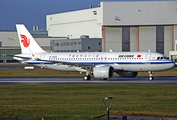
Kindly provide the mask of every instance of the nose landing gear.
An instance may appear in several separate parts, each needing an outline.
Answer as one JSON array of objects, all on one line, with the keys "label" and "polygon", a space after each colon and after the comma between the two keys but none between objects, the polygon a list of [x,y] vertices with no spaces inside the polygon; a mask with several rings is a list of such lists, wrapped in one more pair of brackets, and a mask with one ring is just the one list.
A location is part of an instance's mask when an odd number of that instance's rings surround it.
[{"label": "nose landing gear", "polygon": [[149,76],[149,80],[151,81],[154,80],[154,76],[153,78],[152,73],[154,72],[150,71],[148,72]]}]

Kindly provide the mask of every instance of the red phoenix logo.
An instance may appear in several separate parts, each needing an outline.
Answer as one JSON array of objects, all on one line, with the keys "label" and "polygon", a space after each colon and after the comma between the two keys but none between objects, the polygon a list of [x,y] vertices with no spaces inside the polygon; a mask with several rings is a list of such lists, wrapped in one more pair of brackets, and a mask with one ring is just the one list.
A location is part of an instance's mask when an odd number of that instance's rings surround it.
[{"label": "red phoenix logo", "polygon": [[138,58],[142,56],[141,55],[137,55]]},{"label": "red phoenix logo", "polygon": [[22,44],[23,42],[23,45],[26,49],[30,44],[30,39],[28,38],[24,35],[22,35],[20,34],[22,39],[21,42]]}]

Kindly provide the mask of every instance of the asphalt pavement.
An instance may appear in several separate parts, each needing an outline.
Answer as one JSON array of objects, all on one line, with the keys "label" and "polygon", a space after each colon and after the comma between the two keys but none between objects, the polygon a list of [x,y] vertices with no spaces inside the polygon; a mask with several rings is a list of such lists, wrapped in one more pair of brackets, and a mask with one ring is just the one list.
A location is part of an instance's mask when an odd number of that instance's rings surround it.
[{"label": "asphalt pavement", "polygon": [[113,78],[106,80],[102,80],[94,78],[88,81],[84,81],[82,77],[1,77],[0,80],[0,84],[177,84],[177,77],[154,77],[154,80],[149,82],[148,77],[144,77],[128,78],[113,77]]}]

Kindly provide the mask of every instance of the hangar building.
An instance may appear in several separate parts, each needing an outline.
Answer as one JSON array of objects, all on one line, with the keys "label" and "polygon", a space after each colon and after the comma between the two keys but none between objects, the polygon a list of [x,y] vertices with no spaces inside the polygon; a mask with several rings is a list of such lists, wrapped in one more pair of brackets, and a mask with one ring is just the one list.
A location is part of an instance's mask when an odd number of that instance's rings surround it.
[{"label": "hangar building", "polygon": [[153,52],[159,52],[169,56],[169,51],[176,51],[177,49],[177,5],[177,1],[145,1],[123,2],[104,2],[106,1],[100,3],[99,7],[69,12],[48,15],[46,16],[47,26],[48,35],[54,37],[63,36],[71,38],[71,39],[80,38],[81,35],[87,35],[91,38],[102,38],[102,51],[108,51],[111,49],[116,52],[117,51],[148,51],[148,49]]}]

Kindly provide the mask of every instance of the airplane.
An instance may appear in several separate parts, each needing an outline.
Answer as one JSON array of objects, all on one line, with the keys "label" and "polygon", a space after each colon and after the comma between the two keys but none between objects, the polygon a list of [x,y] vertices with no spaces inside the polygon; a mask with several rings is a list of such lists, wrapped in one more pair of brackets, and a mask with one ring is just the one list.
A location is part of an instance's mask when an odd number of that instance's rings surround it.
[{"label": "airplane", "polygon": [[21,54],[14,55],[13,58],[21,62],[22,63],[29,64],[42,67],[42,68],[46,68],[55,70],[64,71],[72,71],[85,72],[86,74],[83,78],[83,80],[90,80],[91,78],[90,74],[94,75],[93,76],[93,77],[98,78],[102,80],[106,80],[109,78],[113,77],[114,72],[118,74],[119,74],[120,77],[127,78],[133,78],[137,76],[138,72],[147,71],[149,74],[149,79],[150,81],[154,79],[153,75],[152,77],[152,72],[156,71],[160,71],[167,70],[172,68],[176,65],[173,61],[169,60],[169,58],[164,55],[160,53],[152,52],[111,52],[113,51],[107,52],[53,52],[47,52],[42,49],[35,40],[23,24],[17,24],[16,27],[20,45],[21,47]]}]

